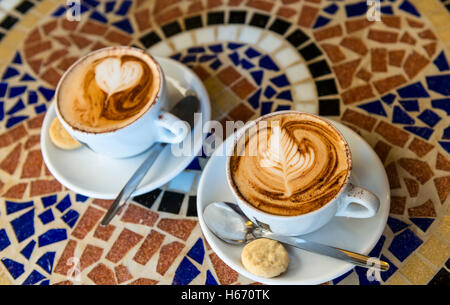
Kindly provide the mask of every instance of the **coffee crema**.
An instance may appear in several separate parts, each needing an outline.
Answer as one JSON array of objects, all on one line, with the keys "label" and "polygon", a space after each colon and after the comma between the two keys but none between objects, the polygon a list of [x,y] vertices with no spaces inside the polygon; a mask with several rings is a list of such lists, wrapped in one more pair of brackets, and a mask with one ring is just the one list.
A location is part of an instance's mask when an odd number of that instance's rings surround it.
[{"label": "coffee crema", "polygon": [[159,67],[148,55],[138,50],[130,49],[124,50],[112,48],[108,48],[93,53],[82,61],[76,64],[66,73],[65,78],[58,91],[58,106],[62,116],[71,126],[82,131],[93,132],[106,132],[115,130],[126,126],[134,121],[139,117],[153,104],[159,91],[161,81]]},{"label": "coffee crema", "polygon": [[303,113],[291,113],[271,116],[258,122],[255,126],[249,128],[238,142],[230,159],[230,174],[239,194],[249,203],[255,207],[270,214],[290,216],[304,214],[318,209],[333,199],[340,191],[347,180],[351,168],[348,148],[345,141],[336,129],[326,122],[315,116]]}]

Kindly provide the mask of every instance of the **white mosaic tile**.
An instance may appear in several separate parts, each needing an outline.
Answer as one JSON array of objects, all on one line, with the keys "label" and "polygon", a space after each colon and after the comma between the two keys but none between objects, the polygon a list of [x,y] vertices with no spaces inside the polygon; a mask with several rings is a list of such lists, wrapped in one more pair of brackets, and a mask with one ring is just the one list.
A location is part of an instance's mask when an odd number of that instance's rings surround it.
[{"label": "white mosaic tile", "polygon": [[0,8],[1,8],[7,11],[11,10],[14,7],[18,4],[20,0],[3,0],[1,1],[0,2]]},{"label": "white mosaic tile", "polygon": [[176,50],[177,51],[181,51],[194,45],[194,40],[193,42],[192,36],[190,32],[184,32],[186,33],[179,34],[172,38],[172,42]]},{"label": "white mosaic tile", "polygon": [[173,53],[173,51],[172,49],[166,42],[162,41],[153,46],[149,49],[148,50],[151,54],[152,55],[157,56],[161,56],[166,57],[171,54]]},{"label": "white mosaic tile", "polygon": [[262,34],[262,30],[259,29],[254,27],[246,26],[244,27],[243,27],[239,36],[239,41],[246,43],[252,44],[256,44]]},{"label": "white mosaic tile", "polygon": [[269,33],[259,42],[258,46],[263,50],[269,53],[270,53],[274,51],[279,48],[282,44],[282,40],[277,37],[276,35]]},{"label": "white mosaic tile", "polygon": [[301,63],[298,64],[290,67],[285,70],[288,78],[291,84],[294,83],[302,81],[307,79],[310,77],[309,72],[305,64]]},{"label": "white mosaic tile", "polygon": [[306,112],[314,114],[317,114],[318,112],[317,102],[313,101],[311,102],[303,102],[295,103],[294,105],[294,109],[298,111]]},{"label": "white mosaic tile", "polygon": [[316,90],[315,86],[313,82],[306,82],[308,83],[303,83],[296,85],[293,87],[294,93],[294,100],[297,101],[307,101],[314,100],[316,97]]},{"label": "white mosaic tile", "polygon": [[203,28],[205,29],[200,29],[195,31],[195,35],[196,41],[198,44],[207,44],[215,42],[215,28]]},{"label": "white mosaic tile", "polygon": [[286,47],[281,50],[274,55],[274,57],[282,68],[286,68],[287,67],[295,62],[299,61],[301,59],[296,50],[290,47]]},{"label": "white mosaic tile", "polygon": [[218,31],[217,40],[220,41],[235,41],[237,38],[238,28],[239,30],[238,26],[235,26],[232,25],[228,26],[222,26],[218,27]]}]

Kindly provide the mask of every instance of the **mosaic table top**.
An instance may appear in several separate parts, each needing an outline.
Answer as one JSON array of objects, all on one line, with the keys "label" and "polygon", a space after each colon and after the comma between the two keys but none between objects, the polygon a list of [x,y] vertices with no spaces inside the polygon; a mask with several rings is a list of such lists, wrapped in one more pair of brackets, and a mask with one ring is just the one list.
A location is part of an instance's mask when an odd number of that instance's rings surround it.
[{"label": "mosaic table top", "polygon": [[[368,21],[366,1],[286,0],[160,0],[110,1],[86,0],[67,6],[66,1],[48,0],[0,0],[0,284],[74,284],[67,275],[73,270],[72,256],[78,258],[81,274],[78,280],[83,284],[248,284],[253,282],[230,269],[212,250],[203,236],[197,219],[196,202],[197,184],[207,157],[199,156],[172,181],[149,193],[134,198],[106,228],[99,227],[99,222],[112,201],[89,198],[66,189],[50,173],[43,162],[39,136],[43,117],[51,102],[56,84],[62,74],[76,59],[92,50],[111,45],[131,45],[148,50],[151,54],[170,57],[190,67],[204,83],[211,98],[213,118],[223,122],[227,120],[249,120],[272,111],[294,109],[311,112],[340,121],[359,133],[374,149],[385,166],[392,194],[390,216],[383,234],[370,254],[389,262],[392,268],[381,275],[381,281],[368,281],[365,269],[358,267],[326,284],[449,284],[450,228],[450,125],[450,1],[426,0],[379,0],[381,15],[380,21]],[[71,21],[68,14],[79,4],[80,21]]]}]

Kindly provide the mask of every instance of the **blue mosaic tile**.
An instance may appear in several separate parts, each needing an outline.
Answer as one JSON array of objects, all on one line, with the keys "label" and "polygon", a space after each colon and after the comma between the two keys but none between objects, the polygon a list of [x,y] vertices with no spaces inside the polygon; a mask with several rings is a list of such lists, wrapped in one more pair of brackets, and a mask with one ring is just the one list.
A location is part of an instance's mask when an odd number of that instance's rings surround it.
[{"label": "blue mosaic tile", "polygon": [[65,210],[71,206],[71,201],[70,196],[68,193],[56,206],[56,207],[61,213],[65,211]]},{"label": "blue mosaic tile", "polygon": [[269,84],[264,91],[264,96],[270,99],[271,98],[276,94],[276,92]]},{"label": "blue mosaic tile", "polygon": [[450,126],[446,128],[445,128],[443,132],[442,139],[449,140],[450,140]]},{"label": "blue mosaic tile", "polygon": [[243,46],[245,45],[243,44],[237,43],[233,43],[231,42],[227,44],[227,48],[232,49],[230,50],[234,50],[242,47]]},{"label": "blue mosaic tile", "polygon": [[29,260],[32,254],[36,244],[36,241],[32,240],[21,250],[23,251],[19,252],[27,259]]},{"label": "blue mosaic tile", "polygon": [[23,99],[19,99],[15,105],[10,108],[7,112],[8,115],[12,115],[24,109],[25,109],[25,105],[22,100]]},{"label": "blue mosaic tile", "polygon": [[383,247],[384,243],[386,239],[386,238],[383,234],[377,242],[373,249],[370,251],[369,256],[372,257],[379,257],[380,254]]},{"label": "blue mosaic tile", "polygon": [[291,108],[291,106],[289,105],[279,105],[275,110],[275,111],[279,111],[290,110]]},{"label": "blue mosaic tile", "polygon": [[450,70],[450,67],[445,55],[444,51],[441,51],[441,52],[436,58],[433,62],[435,66],[440,70],[438,71],[445,71]]},{"label": "blue mosaic tile", "polygon": [[403,124],[414,124],[415,122],[416,121],[412,118],[403,110],[398,106],[394,106],[392,122],[394,123]]},{"label": "blue mosaic tile", "polygon": [[218,285],[218,283],[210,271],[211,270],[207,270],[206,277],[205,285]]},{"label": "blue mosaic tile", "polygon": [[431,101],[431,105],[432,107],[437,109],[441,109],[445,111],[447,115],[450,115],[450,98],[445,98],[447,99],[436,99]]},{"label": "blue mosaic tile", "polygon": [[399,102],[403,107],[406,111],[410,112],[414,112],[419,111],[419,107],[418,100],[400,100]]},{"label": "blue mosaic tile", "polygon": [[130,34],[133,34],[134,32],[134,30],[129,20],[128,19],[125,19],[112,23],[112,25]]},{"label": "blue mosaic tile", "polygon": [[178,61],[180,60],[182,54],[181,53],[177,53],[175,54],[170,56],[170,58],[171,58]]},{"label": "blue mosaic tile", "polygon": [[428,125],[428,126],[433,127],[441,120],[441,117],[437,115],[434,111],[427,109],[426,108],[418,117],[419,119]]},{"label": "blue mosaic tile", "polygon": [[3,97],[1,98],[5,97],[6,92],[8,85],[9,84],[5,82],[1,82],[0,85],[0,97]]},{"label": "blue mosaic tile", "polygon": [[381,279],[385,282],[396,272],[398,268],[386,257],[383,255],[381,255],[380,260],[387,262],[389,265],[389,269],[386,271],[380,272]]},{"label": "blue mosaic tile", "polygon": [[355,3],[353,4],[349,4],[345,5],[345,8],[347,17],[351,17],[365,15],[367,11],[367,5],[366,1],[362,1],[362,2]]},{"label": "blue mosaic tile", "polygon": [[7,120],[6,127],[8,128],[12,127],[20,123],[28,118],[30,116],[13,116],[15,117],[11,117]]},{"label": "blue mosaic tile", "polygon": [[125,16],[128,12],[131,6],[132,2],[133,1],[123,1],[121,5],[115,12],[116,15]]},{"label": "blue mosaic tile", "polygon": [[183,57],[183,59],[181,61],[182,63],[186,63],[195,62],[197,58],[197,56],[195,55],[191,55]]},{"label": "blue mosaic tile", "polygon": [[47,88],[40,86],[38,88],[39,91],[44,97],[47,101],[51,101],[55,93],[55,90]]},{"label": "blue mosaic tile", "polygon": [[414,5],[409,2],[408,0],[404,0],[400,6],[399,5],[399,9],[411,14],[415,16],[419,17],[421,16],[419,12],[417,10]]},{"label": "blue mosaic tile", "polygon": [[23,285],[33,285],[45,279],[45,276],[38,272],[39,271],[33,270],[30,274],[25,280],[22,284]]},{"label": "blue mosaic tile", "polygon": [[201,170],[201,168],[198,158],[194,158],[191,162],[186,169],[191,170]]},{"label": "blue mosaic tile", "polygon": [[319,15],[315,22],[313,26],[313,29],[316,29],[326,25],[331,21],[331,19],[323,16]]},{"label": "blue mosaic tile", "polygon": [[262,70],[257,70],[259,71],[254,71],[250,72],[251,75],[257,85],[261,85],[264,73]]},{"label": "blue mosaic tile", "polygon": [[449,154],[450,152],[450,142],[441,141],[437,142],[440,144],[443,149],[445,149]]},{"label": "blue mosaic tile", "polygon": [[397,91],[402,98],[412,98],[429,97],[428,93],[421,83],[422,82],[417,82],[401,88],[397,90]]},{"label": "blue mosaic tile", "polygon": [[42,196],[41,201],[43,205],[45,209],[46,208],[56,203],[57,201],[57,195],[51,195],[49,196],[43,197]]},{"label": "blue mosaic tile", "polygon": [[200,264],[202,264],[204,259],[205,254],[205,250],[202,239],[200,237],[189,251],[187,254],[187,256],[188,256]]},{"label": "blue mosaic tile", "polygon": [[404,129],[427,140],[428,140],[434,131],[433,129],[426,127],[407,126],[403,128]]},{"label": "blue mosaic tile", "polygon": [[88,5],[92,7],[97,7],[100,3],[99,1],[93,0],[84,0],[82,1],[83,3],[84,4]]},{"label": "blue mosaic tile", "polygon": [[11,221],[12,226],[16,236],[19,243],[23,241],[31,236],[35,234],[34,221],[35,209],[34,211],[34,208],[28,212],[25,213],[19,217]]},{"label": "blue mosaic tile", "polygon": [[8,98],[13,98],[23,94],[26,91],[27,87],[28,86],[13,86],[15,87],[10,87],[9,92]]},{"label": "blue mosaic tile", "polygon": [[277,76],[270,79],[270,81],[274,84],[279,88],[281,88],[290,85],[290,83],[287,78],[286,75],[282,74],[282,75]]},{"label": "blue mosaic tile", "polygon": [[267,101],[269,102],[262,102],[261,109],[261,116],[269,113],[273,111],[271,111],[273,103],[274,102]]},{"label": "blue mosaic tile", "polygon": [[55,17],[59,17],[66,13],[66,8],[65,6],[61,6],[59,7],[53,12],[52,16]]},{"label": "blue mosaic tile", "polygon": [[5,80],[16,76],[20,74],[20,72],[16,69],[12,67],[8,67],[4,73],[2,77],[2,80]]},{"label": "blue mosaic tile", "polygon": [[335,285],[336,285],[344,279],[346,278],[353,273],[354,269],[351,269],[351,270],[336,278],[332,280],[334,286]]},{"label": "blue mosaic tile", "polygon": [[420,246],[423,242],[418,236],[414,234],[414,232],[407,228],[401,233],[394,237],[390,246],[389,247],[390,252],[398,259],[401,261],[403,261]]},{"label": "blue mosaic tile", "polygon": [[383,6],[380,8],[380,12],[383,14],[389,15],[393,15],[394,13],[392,7],[393,6],[387,5],[385,6]]},{"label": "blue mosaic tile", "polygon": [[386,117],[387,117],[387,115],[383,107],[381,102],[378,100],[376,101],[371,102],[361,105],[358,106],[358,107],[365,110],[369,113],[380,115]]},{"label": "blue mosaic tile", "polygon": [[191,172],[189,172],[183,171],[170,181],[169,186],[170,189],[173,189],[178,190],[182,192],[188,193],[190,190],[193,182],[195,178],[195,174]]},{"label": "blue mosaic tile", "polygon": [[6,214],[8,215],[16,212],[30,207],[33,206],[33,201],[31,201],[20,203],[9,201],[7,199],[6,204]]},{"label": "blue mosaic tile", "polygon": [[255,67],[255,65],[246,59],[245,58],[240,60],[242,61],[240,62],[242,67],[247,70],[251,69],[251,68]]},{"label": "blue mosaic tile", "polygon": [[1,251],[7,248],[11,243],[9,238],[5,229],[3,228],[4,229],[0,229],[0,251]]},{"label": "blue mosaic tile", "polygon": [[217,70],[222,64],[222,62],[218,59],[217,58],[214,62],[209,65],[213,70]]},{"label": "blue mosaic tile", "polygon": [[254,93],[253,93],[251,97],[248,99],[248,103],[255,109],[259,108],[260,102],[260,98],[262,90],[260,89],[259,89]]},{"label": "blue mosaic tile", "polygon": [[259,65],[263,68],[270,70],[277,71],[279,71],[279,68],[274,62],[268,55],[266,55],[262,57],[261,58],[259,61]]},{"label": "blue mosaic tile", "polygon": [[2,121],[3,120],[5,115],[4,106],[4,102],[0,102],[0,121]]},{"label": "blue mosaic tile", "polygon": [[446,96],[450,96],[450,74],[446,75],[427,76],[426,78],[427,84],[429,89],[436,92]]},{"label": "blue mosaic tile", "polygon": [[[374,274],[370,274],[369,271],[369,269],[357,266],[355,267],[355,271],[359,279],[359,284],[362,285],[380,285],[380,282],[377,280],[376,279]],[[368,278],[369,273],[372,277],[372,280]]]},{"label": "blue mosaic tile", "polygon": [[253,48],[250,47],[244,52],[247,57],[249,58],[253,58],[257,57],[261,55],[262,54]]},{"label": "blue mosaic tile", "polygon": [[48,280],[44,280],[38,285],[50,285],[50,280],[46,279]]},{"label": "blue mosaic tile", "polygon": [[88,199],[90,198],[88,197],[80,194],[76,194],[75,200],[78,202],[84,202]]},{"label": "blue mosaic tile", "polygon": [[12,62],[16,64],[21,64],[23,63],[22,58],[20,54],[20,52],[16,52],[15,56]]},{"label": "blue mosaic tile", "polygon": [[278,99],[286,100],[291,101],[293,101],[292,95],[290,90],[286,90],[281,92],[275,97]]},{"label": "blue mosaic tile", "polygon": [[36,79],[32,77],[32,76],[27,73],[25,73],[20,80],[20,81],[24,82],[25,81],[36,81]]},{"label": "blue mosaic tile", "polygon": [[38,243],[39,247],[41,247],[54,243],[67,239],[67,234],[66,229],[51,229],[46,232],[42,234],[38,237]]},{"label": "blue mosaic tile", "polygon": [[34,107],[36,114],[39,114],[45,112],[47,109],[45,104],[42,104]]},{"label": "blue mosaic tile", "polygon": [[427,230],[434,221],[436,219],[432,218],[409,218],[412,222],[424,232],[428,231]]},{"label": "blue mosaic tile", "polygon": [[398,219],[391,217],[389,217],[387,221],[387,223],[389,227],[392,231],[394,233],[396,233],[408,227],[410,225]]},{"label": "blue mosaic tile", "polygon": [[43,270],[50,274],[52,273],[53,266],[56,252],[52,251],[53,252],[47,252],[42,255],[37,261],[36,264],[43,268]]},{"label": "blue mosaic tile", "polygon": [[188,258],[184,257],[177,269],[176,269],[172,284],[173,285],[186,285],[188,284],[200,274],[200,271],[196,268],[194,264],[187,259]]},{"label": "blue mosaic tile", "polygon": [[236,52],[233,53],[229,55],[228,56],[235,66],[238,66],[240,62],[239,54]]},{"label": "blue mosaic tile", "polygon": [[323,9],[323,10],[329,14],[332,14],[333,15],[338,11],[339,7],[339,6],[334,3],[331,4]]},{"label": "blue mosaic tile", "polygon": [[38,102],[38,96],[36,91],[31,90],[29,91],[28,92],[28,103],[29,105],[34,104]]},{"label": "blue mosaic tile", "polygon": [[72,209],[65,214],[60,218],[68,225],[72,228],[73,228],[80,216],[79,212],[76,211]]},{"label": "blue mosaic tile", "polygon": [[16,279],[22,275],[25,271],[25,268],[23,264],[15,261],[11,259],[7,258],[3,258],[1,261],[5,267],[14,279]]},{"label": "blue mosaic tile", "polygon": [[200,56],[198,60],[200,62],[206,62],[214,59],[217,58],[217,55],[207,54]]},{"label": "blue mosaic tile", "polygon": [[111,1],[104,3],[105,9],[104,7],[104,12],[107,13],[112,12],[114,9],[116,2],[115,0],[113,1]]},{"label": "blue mosaic tile", "polygon": [[89,18],[97,21],[103,23],[107,23],[108,21],[108,19],[103,15],[97,11],[93,11],[91,15],[90,14]]},{"label": "blue mosaic tile", "polygon": [[220,44],[216,44],[218,45],[214,45],[208,46],[208,50],[209,48],[212,52],[217,53],[223,52],[223,46]]}]

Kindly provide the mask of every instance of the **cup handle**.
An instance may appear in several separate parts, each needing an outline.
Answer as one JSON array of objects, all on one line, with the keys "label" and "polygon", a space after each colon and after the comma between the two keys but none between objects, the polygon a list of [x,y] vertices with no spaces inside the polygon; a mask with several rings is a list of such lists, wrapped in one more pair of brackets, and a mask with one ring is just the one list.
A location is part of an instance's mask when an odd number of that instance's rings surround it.
[{"label": "cup handle", "polygon": [[169,143],[178,143],[182,141],[187,135],[190,129],[187,123],[181,120],[173,114],[166,112],[161,112],[157,118],[156,124],[159,129],[157,140],[158,142]]},{"label": "cup handle", "polygon": [[354,185],[349,183],[343,195],[339,198],[340,202],[336,216],[340,216],[356,218],[369,218],[375,215],[379,208],[380,203],[379,199],[376,195],[369,191],[363,188]]}]

